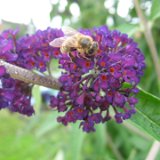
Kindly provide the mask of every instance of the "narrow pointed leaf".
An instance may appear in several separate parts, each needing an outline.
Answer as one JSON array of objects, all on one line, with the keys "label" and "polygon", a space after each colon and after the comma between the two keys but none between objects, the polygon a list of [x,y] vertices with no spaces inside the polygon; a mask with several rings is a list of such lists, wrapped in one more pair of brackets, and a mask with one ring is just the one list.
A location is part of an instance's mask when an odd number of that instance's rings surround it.
[{"label": "narrow pointed leaf", "polygon": [[131,120],[139,126],[149,134],[155,138],[155,139],[160,140],[160,99],[157,97],[151,94],[144,91],[145,90],[140,89],[140,91],[137,97],[139,100],[139,102],[136,107],[137,111],[137,113],[133,116]]},{"label": "narrow pointed leaf", "polygon": [[153,0],[152,3],[151,11],[150,18],[152,20],[154,20],[160,17],[160,4],[159,6],[160,2],[159,0]]},{"label": "narrow pointed leaf", "polygon": [[82,129],[79,128],[79,124],[77,123],[78,124],[74,124],[72,125],[73,129],[72,127],[72,132],[70,134],[69,139],[69,143],[70,143],[68,147],[69,147],[70,150],[69,157],[70,160],[80,160],[82,147],[83,141],[85,137],[86,134],[80,130]]}]

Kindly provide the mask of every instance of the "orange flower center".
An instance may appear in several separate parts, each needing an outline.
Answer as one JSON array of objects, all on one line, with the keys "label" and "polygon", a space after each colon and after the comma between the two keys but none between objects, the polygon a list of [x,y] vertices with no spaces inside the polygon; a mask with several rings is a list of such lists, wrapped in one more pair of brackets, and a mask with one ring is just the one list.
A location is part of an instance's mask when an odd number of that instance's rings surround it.
[{"label": "orange flower center", "polygon": [[34,61],[30,61],[30,64],[33,66],[35,66],[35,62]]},{"label": "orange flower center", "polygon": [[38,64],[42,67],[45,65],[43,64],[45,63],[41,62]]},{"label": "orange flower center", "polygon": [[106,75],[102,75],[101,78],[104,82],[105,81],[107,80],[107,76]]},{"label": "orange flower center", "polygon": [[74,71],[75,70],[77,69],[77,65],[75,63],[73,66]]},{"label": "orange flower center", "polygon": [[91,65],[91,64],[88,60],[85,64],[86,67],[90,67]]},{"label": "orange flower center", "polygon": [[111,74],[112,73],[116,70],[112,67],[110,69]]},{"label": "orange flower center", "polygon": [[59,51],[55,51],[54,53],[55,55],[59,55]]},{"label": "orange flower center", "polygon": [[84,111],[80,108],[79,107],[77,111],[80,113],[82,113]]},{"label": "orange flower center", "polygon": [[44,53],[45,57],[47,57],[48,59],[49,55],[47,52],[46,52]]},{"label": "orange flower center", "polygon": [[106,63],[103,61],[99,64],[103,67],[105,67]]}]

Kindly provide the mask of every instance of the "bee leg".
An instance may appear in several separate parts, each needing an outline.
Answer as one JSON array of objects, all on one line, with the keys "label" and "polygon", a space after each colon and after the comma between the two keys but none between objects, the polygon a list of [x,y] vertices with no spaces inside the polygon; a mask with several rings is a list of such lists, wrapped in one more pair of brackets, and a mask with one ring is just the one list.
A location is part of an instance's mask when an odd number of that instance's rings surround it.
[{"label": "bee leg", "polygon": [[75,57],[73,56],[71,52],[69,52],[69,56],[72,62],[74,62]]},{"label": "bee leg", "polygon": [[84,50],[80,48],[81,49],[76,50],[78,51],[78,53],[77,57],[79,58],[83,58],[89,60],[85,55],[85,54]]},{"label": "bee leg", "polygon": [[86,57],[85,53],[81,53],[79,54],[81,58],[83,58],[87,60],[88,60],[90,59]]}]

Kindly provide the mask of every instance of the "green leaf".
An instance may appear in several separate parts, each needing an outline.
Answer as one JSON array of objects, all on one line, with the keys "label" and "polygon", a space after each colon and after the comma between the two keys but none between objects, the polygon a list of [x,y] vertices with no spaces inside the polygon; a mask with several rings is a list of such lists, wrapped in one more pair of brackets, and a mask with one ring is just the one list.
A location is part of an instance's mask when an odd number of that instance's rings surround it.
[{"label": "green leaf", "polygon": [[32,89],[32,96],[34,99],[34,107],[37,109],[39,109],[41,105],[42,101],[41,93],[40,90],[39,86],[35,85]]},{"label": "green leaf", "polygon": [[56,119],[57,116],[58,118],[58,113],[54,112],[48,115],[46,113],[45,121],[44,118],[39,128],[37,129],[36,134],[37,137],[41,137],[48,133],[53,131],[53,129],[55,129],[58,125],[59,127],[59,124]]},{"label": "green leaf", "polygon": [[135,123],[141,128],[156,139],[159,140],[160,140],[160,99],[151,94],[146,92],[143,90],[139,88],[140,90],[140,91],[137,96],[139,102],[136,106],[137,113],[130,119]]},{"label": "green leaf", "polygon": [[69,136],[69,146],[68,144],[69,150],[69,158],[67,159],[72,160],[80,160],[82,146],[84,138],[86,134],[83,132],[82,131],[79,127],[79,123],[75,123],[77,124],[72,124],[72,131]]},{"label": "green leaf", "polygon": [[106,152],[106,145],[107,141],[106,134],[106,125],[104,124],[99,124],[96,126],[95,139],[96,137],[95,142],[95,146],[97,147],[94,147],[96,155],[96,159],[105,159],[103,160],[108,159],[104,157],[107,157]]},{"label": "green leaf", "polygon": [[160,17],[160,4],[159,6],[160,2],[159,0],[153,0],[152,3],[151,11],[150,18],[152,20],[154,20]]},{"label": "green leaf", "polygon": [[129,37],[130,36],[131,36],[140,29],[139,28],[137,25],[132,24],[128,24],[124,23],[126,24],[122,24],[117,27],[116,28],[116,29],[121,31],[123,33],[127,33]]},{"label": "green leaf", "polygon": [[125,81],[122,85],[121,89],[123,89],[132,88],[133,87],[130,83],[126,82]]}]

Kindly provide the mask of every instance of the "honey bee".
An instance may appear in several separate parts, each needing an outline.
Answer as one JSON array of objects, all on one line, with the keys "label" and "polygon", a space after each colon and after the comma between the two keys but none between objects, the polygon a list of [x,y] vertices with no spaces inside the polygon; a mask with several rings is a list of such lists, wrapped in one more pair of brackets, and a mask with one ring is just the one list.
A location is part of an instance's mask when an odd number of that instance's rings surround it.
[{"label": "honey bee", "polygon": [[91,36],[85,35],[79,32],[72,28],[68,27],[63,29],[64,35],[64,37],[61,37],[57,38],[50,42],[50,45],[54,47],[59,47],[61,52],[64,53],[69,53],[69,55],[72,51],[76,51],[75,50],[79,52],[79,54],[86,57],[87,56],[91,56],[95,54],[98,49],[98,43],[96,41],[95,42]]}]

